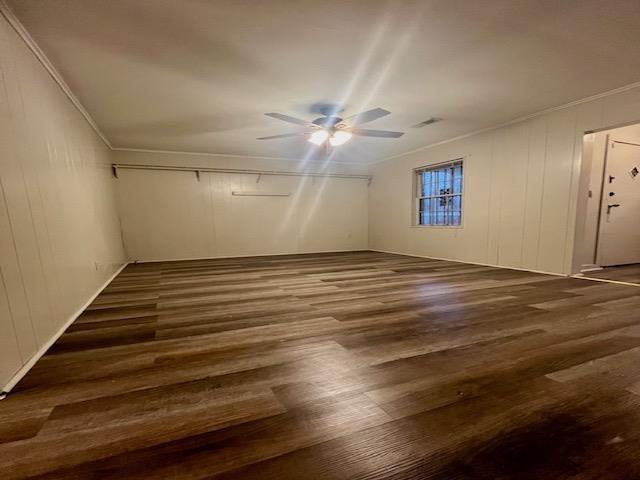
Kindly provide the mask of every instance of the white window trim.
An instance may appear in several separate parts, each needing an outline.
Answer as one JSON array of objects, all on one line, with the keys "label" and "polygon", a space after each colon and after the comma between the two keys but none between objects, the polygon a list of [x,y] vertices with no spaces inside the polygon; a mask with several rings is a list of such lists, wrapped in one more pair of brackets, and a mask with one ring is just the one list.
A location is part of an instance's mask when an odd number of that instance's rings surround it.
[{"label": "white window trim", "polygon": [[[411,204],[412,206],[410,228],[416,228],[443,229],[460,229],[464,228],[466,199],[465,200],[466,186],[466,176],[465,163],[466,157],[462,156],[447,161],[420,166],[412,169],[411,172],[412,179],[411,180],[411,195],[412,199]],[[419,198],[417,195],[417,172],[427,169],[435,169],[447,166],[458,162],[462,164],[462,169],[463,173],[461,199],[462,204],[461,213],[461,220],[459,225],[429,225],[419,224],[418,213]],[[459,194],[448,194],[451,196]]]}]

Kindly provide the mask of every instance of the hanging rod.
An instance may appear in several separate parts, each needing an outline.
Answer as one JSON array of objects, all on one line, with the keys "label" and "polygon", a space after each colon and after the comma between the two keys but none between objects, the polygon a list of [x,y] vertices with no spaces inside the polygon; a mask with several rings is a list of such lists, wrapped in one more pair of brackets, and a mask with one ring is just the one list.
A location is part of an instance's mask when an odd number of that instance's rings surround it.
[{"label": "hanging rod", "polygon": [[170,166],[156,165],[126,164],[114,164],[112,166],[112,170],[114,177],[118,178],[118,169],[158,170],[175,171],[182,171],[193,172],[199,177],[199,172],[226,173],[253,174],[260,175],[294,176],[309,177],[351,178],[356,179],[371,180],[371,176],[366,175],[331,173],[297,172],[268,170],[239,169],[227,168],[195,167]]}]

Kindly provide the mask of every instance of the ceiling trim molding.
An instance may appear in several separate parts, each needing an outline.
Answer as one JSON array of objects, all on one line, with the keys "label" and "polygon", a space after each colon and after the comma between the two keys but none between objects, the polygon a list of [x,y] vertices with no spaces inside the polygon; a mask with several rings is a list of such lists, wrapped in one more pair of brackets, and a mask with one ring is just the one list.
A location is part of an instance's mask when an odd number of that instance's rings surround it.
[{"label": "ceiling trim molding", "polygon": [[63,78],[23,25],[4,0],[0,0],[0,13],[32,52],[67,97],[109,149],[112,149],[112,145],[85,108],[79,100],[74,94]]},{"label": "ceiling trim molding", "polygon": [[384,162],[438,146],[467,138],[484,133],[522,122],[548,114],[557,111],[569,108],[610,96],[632,90],[636,88],[640,88],[640,82],[635,82],[630,84],[577,100],[571,102],[546,109],[495,125],[474,131],[430,144],[402,153],[390,156],[370,163],[370,165],[380,164]]},{"label": "ceiling trim molding", "polygon": [[[262,160],[298,162],[304,161],[300,158],[284,157],[276,157],[253,155],[229,154],[218,153],[198,152],[178,151],[155,149],[148,149],[121,147],[110,147],[114,151],[160,154],[177,155],[203,156],[214,157],[239,158],[243,159]],[[328,160],[328,163],[355,166],[366,166],[370,163],[363,161],[350,161]],[[313,163],[327,163],[327,161],[311,159],[306,161]]]}]

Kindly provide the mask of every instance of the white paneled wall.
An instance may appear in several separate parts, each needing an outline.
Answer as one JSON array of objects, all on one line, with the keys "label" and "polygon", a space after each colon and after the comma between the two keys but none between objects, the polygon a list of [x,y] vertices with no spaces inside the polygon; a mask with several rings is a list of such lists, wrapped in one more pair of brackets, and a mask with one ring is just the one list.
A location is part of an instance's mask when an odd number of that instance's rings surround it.
[{"label": "white paneled wall", "polygon": [[[368,244],[367,207],[367,181],[362,179],[282,176],[201,172],[199,181],[193,172],[159,171],[121,169],[116,181],[125,247],[129,260],[136,261],[173,260],[178,259],[276,254],[366,249]],[[233,192],[264,194],[247,196],[233,195]]]},{"label": "white paneled wall", "polygon": [[[570,273],[572,268],[573,246],[583,136],[586,132],[640,121],[640,87],[598,98],[504,127],[406,154],[374,165],[371,170],[374,179],[369,191],[370,199],[369,244],[372,249],[559,273]],[[455,159],[465,157],[465,182],[463,228],[412,227],[412,168]]]},{"label": "white paneled wall", "polygon": [[33,361],[48,343],[124,262],[124,258],[109,164],[109,151],[12,28],[0,16],[0,389],[4,388],[21,368]]}]

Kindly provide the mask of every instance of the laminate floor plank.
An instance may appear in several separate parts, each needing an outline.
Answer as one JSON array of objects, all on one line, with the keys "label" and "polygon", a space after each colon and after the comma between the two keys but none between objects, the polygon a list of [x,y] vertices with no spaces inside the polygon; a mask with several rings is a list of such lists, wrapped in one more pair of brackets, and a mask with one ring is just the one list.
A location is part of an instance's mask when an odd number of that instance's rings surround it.
[{"label": "laminate floor plank", "polygon": [[129,265],[99,295],[0,404],[0,472],[5,479],[164,479],[187,480],[224,479],[528,479],[615,480],[640,478],[640,291],[637,287],[369,251],[161,262]]}]

